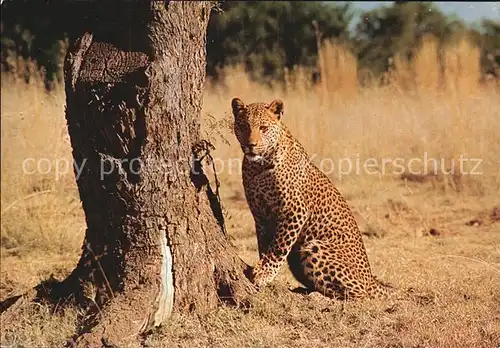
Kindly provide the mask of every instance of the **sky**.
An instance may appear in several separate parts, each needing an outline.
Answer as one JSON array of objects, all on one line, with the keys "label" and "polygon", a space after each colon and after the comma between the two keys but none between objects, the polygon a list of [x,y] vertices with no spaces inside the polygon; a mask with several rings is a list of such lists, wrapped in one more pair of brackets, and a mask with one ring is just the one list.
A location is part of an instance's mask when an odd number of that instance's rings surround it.
[{"label": "sky", "polygon": [[[447,15],[455,14],[456,15],[465,21],[470,23],[485,18],[500,20],[500,1],[482,2],[437,2],[436,0],[435,4],[439,7],[441,11]],[[369,2],[355,1],[351,2],[358,8],[362,10],[369,10],[384,4],[390,4],[393,2],[385,1],[373,1]]]}]

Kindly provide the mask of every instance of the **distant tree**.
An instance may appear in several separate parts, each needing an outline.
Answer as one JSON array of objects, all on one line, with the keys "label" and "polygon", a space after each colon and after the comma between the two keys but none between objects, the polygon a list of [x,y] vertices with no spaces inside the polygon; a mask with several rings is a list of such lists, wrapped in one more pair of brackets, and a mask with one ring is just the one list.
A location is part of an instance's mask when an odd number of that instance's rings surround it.
[{"label": "distant tree", "polygon": [[465,30],[465,24],[456,18],[448,18],[431,2],[398,2],[390,6],[384,6],[363,13],[355,31],[355,45],[359,61],[361,67],[369,67],[376,75],[388,69],[388,59],[397,54],[410,59],[424,34],[432,34],[441,41],[447,41],[458,32]]},{"label": "distant tree", "polygon": [[316,20],[325,39],[334,37],[345,41],[349,40],[348,25],[353,15],[350,4],[339,6],[322,2],[290,1],[237,1],[235,2],[223,2],[219,11],[213,14],[209,23],[207,38],[207,73],[213,76],[217,76],[217,69],[228,65],[243,64],[248,71],[254,72],[256,76],[271,78],[282,78],[285,67],[292,68],[296,65],[315,66],[317,58],[317,45],[312,21]]},{"label": "distant tree", "polygon": [[[9,71],[13,69],[15,64],[10,60],[12,52],[22,58],[35,60],[45,71],[48,85],[53,79],[62,82],[62,63],[65,55],[68,21],[72,21],[73,27],[76,21],[83,20],[83,18],[71,18],[58,15],[67,12],[69,6],[73,7],[81,6],[81,2],[76,1],[72,3],[61,0],[46,1],[34,0],[4,0],[1,6],[2,11],[1,26],[1,62],[3,71]],[[24,77],[28,79],[29,75]]]},{"label": "distant tree", "polygon": [[480,37],[480,41],[482,57],[482,66],[486,73],[494,74],[498,78],[500,78],[500,21],[486,19],[482,21],[481,26],[482,35]]}]

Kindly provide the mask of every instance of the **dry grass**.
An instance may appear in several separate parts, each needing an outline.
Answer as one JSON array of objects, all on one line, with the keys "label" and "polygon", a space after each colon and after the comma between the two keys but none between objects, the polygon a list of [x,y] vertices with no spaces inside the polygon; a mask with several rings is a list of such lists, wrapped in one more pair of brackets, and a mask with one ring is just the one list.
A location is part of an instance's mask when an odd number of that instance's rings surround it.
[{"label": "dry grass", "polygon": [[[269,89],[251,82],[241,69],[227,69],[225,86],[206,85],[204,101],[204,129],[217,148],[214,154],[222,186],[223,201],[228,212],[228,230],[241,257],[248,262],[256,261],[257,253],[252,218],[244,200],[240,176],[240,150],[231,132],[230,99],[237,95],[247,102],[282,98],[286,107],[284,120],[325,172],[329,173],[349,201],[360,224],[375,273],[381,278],[403,287],[414,287],[432,294],[428,301],[402,301],[335,304],[319,298],[294,294],[286,290],[297,284],[285,269],[275,284],[253,299],[253,308],[248,312],[222,307],[205,318],[175,316],[167,325],[146,340],[153,347],[297,347],[307,345],[318,347],[494,347],[500,343],[500,226],[492,209],[499,203],[500,175],[498,130],[500,126],[500,91],[478,85],[478,52],[465,41],[440,53],[431,38],[426,38],[412,63],[395,56],[395,68],[386,77],[387,85],[361,88],[356,85],[356,61],[340,46],[328,42],[323,48],[321,68],[327,78],[315,87],[307,78],[307,71],[300,68],[287,73],[287,86]],[[56,174],[54,163],[59,160],[59,170],[65,171],[63,159],[71,163],[71,150],[65,138],[64,93],[60,85],[53,93],[44,94],[39,78],[35,78],[27,85],[11,76],[2,74],[1,278],[0,298],[25,291],[52,273],[63,278],[74,266],[78,258],[85,225],[72,170]],[[2,317],[1,344],[29,347],[58,347],[72,331],[76,313],[69,311],[61,316],[51,315],[46,308],[21,304],[18,318]],[[416,159],[442,159],[444,169],[450,169],[450,161],[462,157],[481,159],[478,175],[416,175],[400,180],[401,169],[413,162],[413,170],[423,169]],[[22,165],[26,158],[48,159],[54,164],[46,174],[25,174]],[[372,166],[363,170],[364,161],[371,158]],[[463,169],[470,172],[475,163],[466,163]],[[349,159],[354,168],[347,174]],[[47,163],[42,163],[41,171],[47,171]]]}]

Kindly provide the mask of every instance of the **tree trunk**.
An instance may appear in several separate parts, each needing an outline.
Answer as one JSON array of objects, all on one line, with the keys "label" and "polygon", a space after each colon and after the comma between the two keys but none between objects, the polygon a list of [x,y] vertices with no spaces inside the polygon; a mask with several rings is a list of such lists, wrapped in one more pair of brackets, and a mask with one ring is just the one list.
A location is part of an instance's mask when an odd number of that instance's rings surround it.
[{"label": "tree trunk", "polygon": [[221,298],[238,303],[254,290],[244,275],[245,265],[238,257],[225,235],[220,206],[201,167],[206,148],[200,138],[200,116],[205,75],[205,51],[206,29],[211,8],[210,2],[155,2],[123,2],[113,5],[108,2],[89,2],[94,20],[79,38],[71,42],[64,66],[67,102],[66,115],[72,145],[78,187],[86,218],[87,227],[81,260],[68,279],[50,287],[50,297],[57,298],[74,294],[79,303],[86,303],[86,310],[76,342],[83,346],[97,346],[105,339],[112,343],[123,342],[164,322],[173,310],[205,312],[217,305]]}]

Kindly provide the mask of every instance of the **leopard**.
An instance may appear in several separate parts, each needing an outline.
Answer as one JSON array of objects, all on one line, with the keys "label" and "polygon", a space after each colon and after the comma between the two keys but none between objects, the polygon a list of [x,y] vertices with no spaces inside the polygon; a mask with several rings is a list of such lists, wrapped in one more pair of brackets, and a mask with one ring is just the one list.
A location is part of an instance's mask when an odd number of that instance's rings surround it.
[{"label": "leopard", "polygon": [[230,101],[234,120],[234,132],[243,153],[242,170],[242,180],[244,192],[255,226],[259,259],[250,270],[248,276],[259,292],[273,281],[286,263],[292,274],[308,293],[319,293],[333,300],[346,300],[387,297],[394,289],[393,285],[378,279],[373,275],[358,225],[346,200],[329,177],[313,163],[304,147],[292,134],[283,121],[285,107],[282,99],[276,99],[269,103],[257,102],[246,104],[237,96]]}]

